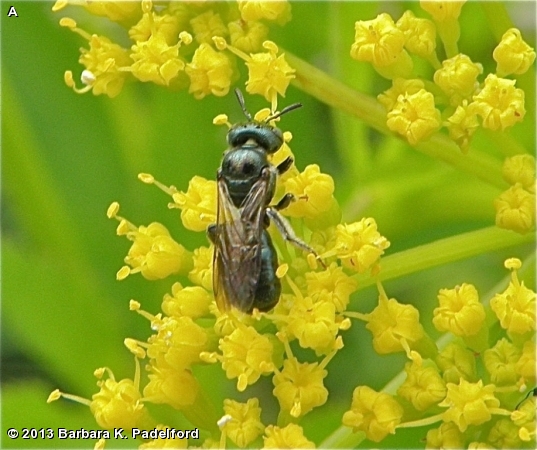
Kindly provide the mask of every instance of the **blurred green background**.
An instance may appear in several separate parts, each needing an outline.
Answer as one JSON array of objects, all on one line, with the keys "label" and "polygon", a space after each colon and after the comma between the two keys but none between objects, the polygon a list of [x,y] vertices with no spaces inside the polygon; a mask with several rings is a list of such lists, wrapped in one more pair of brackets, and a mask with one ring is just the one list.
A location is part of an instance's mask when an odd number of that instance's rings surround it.
[{"label": "blurred green background", "polygon": [[[214,127],[212,118],[226,112],[232,122],[243,119],[234,95],[196,101],[186,92],[172,92],[152,84],[131,83],[116,97],[77,95],[63,84],[63,71],[72,70],[77,81],[81,71],[78,48],[87,45],[81,37],[58,25],[60,17],[73,16],[85,31],[105,35],[126,46],[125,32],[107,20],[87,14],[82,8],[71,8],[52,14],[50,2],[16,2],[18,17],[6,17],[10,4],[2,1],[2,74],[2,308],[1,312],[2,376],[2,448],[93,447],[94,442],[7,439],[5,429],[14,428],[97,428],[88,408],[64,400],[46,405],[47,395],[55,388],[87,398],[97,391],[93,370],[108,365],[119,379],[134,375],[134,360],[122,344],[126,336],[144,340],[150,333],[149,322],[127,309],[130,298],[140,301],[144,309],[157,314],[162,297],[177,279],[149,282],[137,275],[119,283],[115,278],[130,243],[114,234],[117,222],[106,219],[107,206],[113,201],[121,202],[121,214],[139,226],[158,221],[166,225],[176,240],[191,250],[207,243],[206,235],[183,230],[178,211],[166,208],[170,199],[160,191],[137,180],[138,172],[152,173],[159,181],[185,190],[192,175],[214,178],[225,144],[225,127]],[[371,215],[377,220],[380,232],[393,243],[387,255],[440,238],[494,224],[493,200],[500,190],[419,153],[397,138],[381,136],[357,120],[329,108],[291,86],[281,105],[302,101],[303,109],[285,116],[281,127],[294,133],[291,145],[300,169],[314,162],[336,179],[336,194],[347,222]],[[397,19],[407,8],[426,18],[418,3],[406,2],[293,2],[293,20],[284,27],[272,26],[269,39],[356,89],[374,96],[390,86],[367,65],[350,59],[355,20],[368,20],[385,11]],[[306,436],[318,442],[340,424],[341,413],[349,408],[353,387],[363,383],[380,390],[404,365],[403,355],[380,357],[371,349],[371,338],[360,322],[344,333],[345,347],[330,364],[327,385],[333,407],[329,416],[321,408],[305,418]],[[438,289],[470,281],[484,295],[507,275],[501,263],[506,256],[524,257],[533,252],[531,245],[485,255],[385,283],[389,295],[418,307],[428,328]],[[497,43],[478,2],[471,2],[462,7],[460,51],[484,65],[485,75],[495,69],[491,54]],[[509,133],[530,153],[535,153],[535,77],[533,68],[516,82],[526,93],[527,118]],[[535,2],[506,2],[511,17],[531,46],[535,40]],[[367,312],[374,308],[376,291],[366,288],[355,295],[351,309]],[[503,160],[501,150],[491,136],[478,132],[474,145]],[[382,445],[412,446],[416,436],[404,437],[412,432],[398,434],[397,441],[387,439]],[[267,106],[263,98],[246,96],[250,112]],[[269,377],[247,396],[272,389]],[[165,418],[171,426],[180,423],[179,413],[172,411]],[[130,446],[129,441],[112,443],[110,447]],[[244,72],[238,86],[244,87]]]}]

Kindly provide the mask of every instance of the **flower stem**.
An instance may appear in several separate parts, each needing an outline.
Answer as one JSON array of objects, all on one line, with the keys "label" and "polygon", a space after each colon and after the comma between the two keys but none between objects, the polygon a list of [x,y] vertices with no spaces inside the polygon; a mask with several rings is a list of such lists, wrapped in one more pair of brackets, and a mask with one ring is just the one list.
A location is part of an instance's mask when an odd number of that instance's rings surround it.
[{"label": "flower stem", "polygon": [[[296,56],[286,51],[286,58],[289,63],[296,71],[296,78],[292,81],[293,85],[328,105],[359,118],[373,128],[386,135],[392,135],[386,124],[386,112],[384,108],[374,97],[358,92]],[[461,152],[454,142],[442,133],[436,133],[428,141],[418,144],[415,148],[424,154],[443,161],[464,172],[471,174],[484,181],[503,190],[507,187],[501,176],[501,162],[487,154],[474,148],[466,155]]]},{"label": "flower stem", "polygon": [[[457,235],[442,239],[391,255],[382,258],[380,277],[382,281],[393,279],[412,273],[485,253],[535,241],[535,235],[531,233],[522,235],[493,226],[486,228]],[[359,275],[359,282],[361,288],[374,284],[376,280],[368,275]]]}]

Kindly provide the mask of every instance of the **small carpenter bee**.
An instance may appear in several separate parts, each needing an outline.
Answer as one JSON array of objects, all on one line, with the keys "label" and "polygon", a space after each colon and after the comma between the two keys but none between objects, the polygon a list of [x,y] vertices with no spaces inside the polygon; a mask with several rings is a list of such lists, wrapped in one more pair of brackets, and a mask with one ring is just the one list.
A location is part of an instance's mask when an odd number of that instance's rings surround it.
[{"label": "small carpenter bee", "polygon": [[274,196],[277,177],[289,169],[294,161],[289,156],[276,167],[268,162],[268,155],[275,153],[284,143],[283,134],[280,129],[270,125],[270,121],[303,105],[298,103],[289,106],[261,122],[255,121],[246,109],[242,93],[236,88],[235,93],[248,122],[232,126],[227,135],[228,149],[224,154],[221,166],[217,172],[218,205],[217,210],[217,223],[209,226],[207,232],[214,245],[213,268],[213,287],[218,307],[222,311],[229,310],[231,306],[249,314],[256,308],[261,311],[268,311],[278,303],[282,286],[276,275],[278,264],[276,252],[267,229],[271,219],[284,239],[303,250],[317,255],[313,249],[296,236],[290,224],[278,211],[289,205],[294,198],[292,194],[287,194],[274,206],[269,205]]}]

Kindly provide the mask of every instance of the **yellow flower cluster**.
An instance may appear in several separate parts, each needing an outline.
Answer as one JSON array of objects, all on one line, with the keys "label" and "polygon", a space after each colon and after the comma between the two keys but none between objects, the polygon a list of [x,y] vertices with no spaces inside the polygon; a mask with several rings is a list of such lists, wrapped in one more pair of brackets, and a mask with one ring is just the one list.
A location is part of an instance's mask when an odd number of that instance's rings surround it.
[{"label": "yellow flower cluster", "polygon": [[[435,344],[427,335],[419,320],[419,312],[410,305],[403,305],[394,299],[388,300],[380,284],[379,304],[371,314],[346,313],[346,315],[367,321],[366,328],[372,332],[374,349],[378,354],[405,351],[410,361],[405,367],[405,379],[393,395],[375,391],[364,385],[355,389],[350,410],[345,413],[342,422],[346,426],[365,433],[368,439],[378,442],[401,428],[418,427],[440,422],[440,426],[427,432],[426,448],[470,448],[479,444],[485,448],[521,448],[535,442],[535,396],[523,398],[523,393],[535,386],[535,310],[536,294],[519,281],[517,271],[521,266],[520,260],[511,257],[504,265],[512,270],[511,281],[504,292],[496,294],[490,301],[490,308],[485,307],[474,286],[465,283],[452,289],[441,289],[438,296],[439,306],[434,310],[432,322],[439,331],[451,333],[451,341],[443,348]],[[486,325],[487,315],[503,330],[490,336],[490,331],[495,329],[490,323]]]},{"label": "yellow flower cluster", "polygon": [[[525,116],[524,91],[515,87],[516,82],[503,77],[513,74],[524,74],[535,61],[535,51],[523,41],[519,31],[514,28],[507,31],[492,54],[497,64],[496,74],[489,74],[482,83],[477,79],[483,72],[483,66],[471,60],[469,56],[459,52],[457,46],[460,33],[458,19],[464,1],[420,1],[422,8],[432,16],[432,20],[417,17],[407,10],[396,23],[389,14],[383,13],[373,20],[355,22],[355,39],[351,49],[351,57],[359,61],[369,62],[381,76],[392,80],[393,86],[377,98],[386,107],[388,128],[408,140],[412,146],[427,139],[442,128],[446,127],[450,137],[464,152],[468,151],[473,134],[480,126],[486,129],[503,131],[521,121]],[[413,74],[414,62],[411,56],[425,60],[434,70],[433,80],[425,82]],[[438,60],[436,42],[437,34],[442,41],[447,58],[443,61]]]},{"label": "yellow flower cluster", "polygon": [[239,77],[233,53],[238,54],[245,60],[250,71],[250,80],[247,87],[248,92],[264,95],[268,100],[274,102],[276,93],[283,94],[294,72],[279,53],[277,46],[266,39],[269,29],[265,22],[275,22],[282,25],[291,19],[291,9],[287,1],[265,1],[261,2],[246,0],[231,4],[226,2],[159,2],[155,5],[149,0],[138,2],[113,1],[104,2],[57,0],[52,9],[57,12],[70,5],[83,7],[93,14],[105,17],[125,28],[125,38],[133,42],[129,48],[113,42],[107,37],[89,33],[79,28],[73,19],[64,16],[59,23],[88,40],[89,48],[82,48],[79,61],[85,68],[81,74],[81,80],[85,87],[77,88],[71,71],[65,71],[65,83],[77,93],[92,91],[94,95],[106,94],[110,97],[118,96],[126,82],[136,80],[153,83],[175,89],[187,89],[195,98],[200,99],[208,95],[223,96],[228,93],[232,82]]}]

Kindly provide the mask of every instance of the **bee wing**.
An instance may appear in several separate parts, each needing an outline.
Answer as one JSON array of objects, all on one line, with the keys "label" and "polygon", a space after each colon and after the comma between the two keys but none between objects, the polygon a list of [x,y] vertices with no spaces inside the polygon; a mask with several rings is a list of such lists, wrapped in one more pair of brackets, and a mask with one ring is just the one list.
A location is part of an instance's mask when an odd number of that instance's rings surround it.
[{"label": "bee wing", "polygon": [[266,177],[261,177],[252,187],[239,209],[234,205],[229,193],[227,185],[223,179],[218,179],[218,207],[216,233],[214,241],[215,248],[213,258],[213,288],[217,304],[221,311],[229,310],[232,305],[245,312],[251,311],[261,270],[261,237],[264,225],[264,213],[268,188],[268,182]]}]

